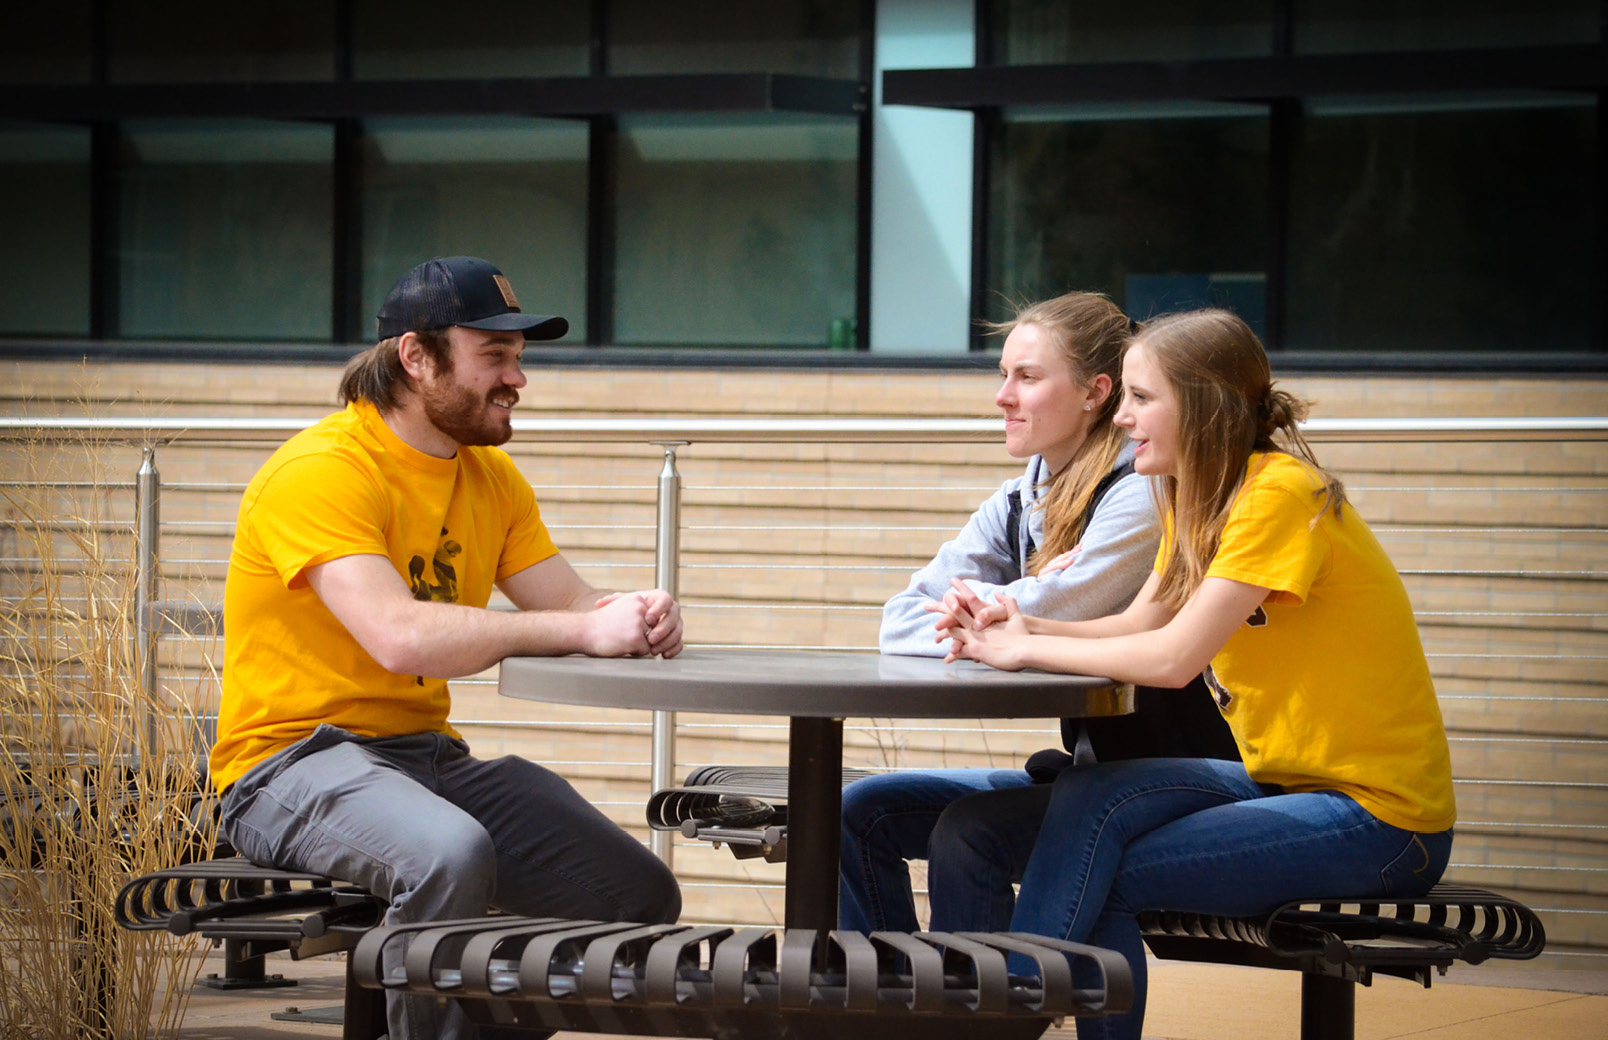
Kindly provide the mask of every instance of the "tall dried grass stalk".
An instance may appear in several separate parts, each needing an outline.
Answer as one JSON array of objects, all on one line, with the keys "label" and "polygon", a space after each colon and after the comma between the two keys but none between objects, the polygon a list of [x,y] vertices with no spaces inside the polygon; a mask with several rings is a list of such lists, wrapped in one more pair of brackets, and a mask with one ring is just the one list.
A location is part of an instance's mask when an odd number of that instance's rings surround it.
[{"label": "tall dried grass stalk", "polygon": [[[181,691],[165,685],[153,695],[141,688],[136,630],[137,584],[130,471],[112,487],[106,481],[110,444],[40,442],[0,444],[6,455],[0,505],[0,793],[0,1035],[9,1040],[77,1040],[88,1037],[122,1040],[175,1035],[200,963],[201,946],[157,932],[132,933],[115,925],[114,896],[128,878],[203,855],[212,846],[212,813],[206,811],[194,715]],[[157,754],[145,754],[147,719],[159,720]]]}]

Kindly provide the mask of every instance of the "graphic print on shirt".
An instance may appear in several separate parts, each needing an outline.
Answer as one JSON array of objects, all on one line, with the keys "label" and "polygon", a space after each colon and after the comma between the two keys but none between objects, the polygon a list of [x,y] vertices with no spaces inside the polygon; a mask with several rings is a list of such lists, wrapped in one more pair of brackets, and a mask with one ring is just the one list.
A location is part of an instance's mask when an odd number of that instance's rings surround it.
[{"label": "graphic print on shirt", "polygon": [[[1203,673],[1203,680],[1213,695],[1220,709],[1227,711],[1233,700],[1233,694],[1216,676],[1212,666],[1208,665]],[[1263,607],[1260,604],[1244,623],[1246,627],[1259,628],[1267,626],[1269,619]]]},{"label": "graphic print on shirt", "polygon": [[421,601],[450,603],[457,602],[459,589],[456,569],[450,562],[463,551],[461,545],[448,537],[448,530],[444,527],[441,532],[442,538],[431,562],[432,581],[425,574],[426,563],[422,555],[414,555],[408,562],[408,578],[414,599]]}]

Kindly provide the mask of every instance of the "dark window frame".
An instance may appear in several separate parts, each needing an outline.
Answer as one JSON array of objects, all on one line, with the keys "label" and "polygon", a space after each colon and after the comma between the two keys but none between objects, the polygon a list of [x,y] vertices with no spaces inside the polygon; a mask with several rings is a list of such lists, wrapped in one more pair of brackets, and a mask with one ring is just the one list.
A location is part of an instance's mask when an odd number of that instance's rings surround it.
[{"label": "dark window frame", "polygon": [[355,344],[348,338],[361,302],[362,249],[361,160],[362,120],[375,117],[525,116],[579,120],[588,124],[590,144],[586,257],[587,350],[609,343],[615,260],[613,138],[620,115],[650,113],[798,113],[853,118],[858,140],[855,261],[856,351],[868,350],[871,148],[870,85],[874,67],[875,0],[861,2],[859,79],[855,80],[766,72],[615,76],[607,73],[607,0],[594,2],[589,76],[382,81],[352,79],[353,13],[351,0],[337,0],[334,78],[329,81],[154,84],[109,83],[107,7],[97,3],[92,20],[92,82],[81,84],[15,84],[0,92],[0,119],[91,128],[91,256],[89,341],[43,341],[0,336],[0,354],[38,356],[42,349],[82,356],[226,357],[233,352],[216,343],[176,349],[170,344],[143,344],[118,338],[118,128],[123,120],[150,117],[302,120],[329,124],[335,133],[331,345],[252,345],[248,353],[257,360],[304,361],[320,357],[347,357]]},{"label": "dark window frame", "polygon": [[[1535,363],[1547,370],[1567,369],[1608,370],[1608,185],[1599,177],[1596,212],[1594,280],[1598,305],[1588,317],[1588,349],[1582,352],[1490,358],[1472,352],[1406,357],[1377,354],[1327,354],[1319,358],[1284,350],[1289,255],[1290,169],[1302,100],[1311,96],[1535,90],[1595,93],[1597,100],[1599,169],[1608,143],[1608,43],[1438,51],[1295,55],[1290,0],[1275,2],[1270,57],[1086,64],[995,65],[989,0],[978,0],[976,67],[888,70],[882,80],[884,103],[971,111],[976,117],[972,251],[972,314],[984,314],[989,250],[990,147],[1004,109],[1043,108],[1079,103],[1195,100],[1258,103],[1269,109],[1268,250],[1266,336],[1269,349],[1298,370],[1377,371],[1511,370]],[[971,350],[980,352],[995,344],[979,332],[972,337]]]}]

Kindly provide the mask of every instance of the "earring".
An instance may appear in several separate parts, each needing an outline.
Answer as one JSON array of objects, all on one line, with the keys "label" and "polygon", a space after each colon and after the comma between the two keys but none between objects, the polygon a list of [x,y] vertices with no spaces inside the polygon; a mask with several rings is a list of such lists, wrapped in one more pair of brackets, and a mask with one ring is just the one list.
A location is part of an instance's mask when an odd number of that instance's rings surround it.
[{"label": "earring", "polygon": [[1083,410],[1087,412],[1092,410],[1092,406],[1086,403],[1083,407]]}]

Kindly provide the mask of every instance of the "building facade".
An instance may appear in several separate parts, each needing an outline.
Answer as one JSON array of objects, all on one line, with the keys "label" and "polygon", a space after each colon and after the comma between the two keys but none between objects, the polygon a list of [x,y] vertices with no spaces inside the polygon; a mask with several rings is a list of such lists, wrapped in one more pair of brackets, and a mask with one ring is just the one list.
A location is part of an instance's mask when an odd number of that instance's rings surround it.
[{"label": "building facade", "polygon": [[976,318],[1002,318],[1017,303],[1077,288],[1106,291],[1137,318],[1207,303],[1232,307],[1254,325],[1283,365],[1357,372],[1411,366],[1454,371],[1604,368],[1604,10],[1597,1],[1244,0],[1208,5],[1159,0],[1112,5],[1057,0],[475,1],[446,10],[414,0],[276,0],[246,5],[66,0],[9,14],[0,73],[0,253],[0,349],[14,355],[163,353],[225,360],[250,343],[253,355],[337,359],[372,338],[372,314],[395,276],[429,256],[472,252],[501,265],[532,307],[569,316],[574,351],[627,347],[684,365],[801,353],[809,365],[985,363]]}]

